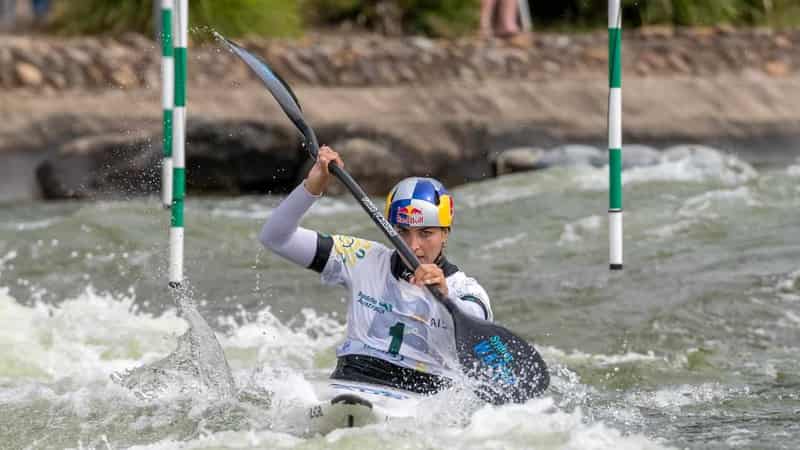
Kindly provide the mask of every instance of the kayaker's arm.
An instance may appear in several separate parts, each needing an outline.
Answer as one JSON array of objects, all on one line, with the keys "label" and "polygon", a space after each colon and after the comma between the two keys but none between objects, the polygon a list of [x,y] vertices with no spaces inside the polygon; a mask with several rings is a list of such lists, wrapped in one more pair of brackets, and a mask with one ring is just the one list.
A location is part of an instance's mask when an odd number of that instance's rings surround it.
[{"label": "kayaker's arm", "polygon": [[299,223],[303,216],[316,200],[322,196],[330,182],[331,176],[328,170],[328,164],[332,161],[344,168],[344,163],[336,152],[324,145],[319,151],[316,162],[312,167],[304,182],[299,186],[274,210],[272,215],[262,228],[259,238],[262,244],[276,253],[302,266],[321,273],[324,269],[333,246],[333,240],[328,236],[300,227]]},{"label": "kayaker's arm", "polygon": [[311,230],[299,227],[299,222],[307,211],[320,196],[313,196],[302,183],[278,205],[262,228],[259,239],[265,247],[303,267],[310,267],[314,261],[318,246],[318,233]]}]

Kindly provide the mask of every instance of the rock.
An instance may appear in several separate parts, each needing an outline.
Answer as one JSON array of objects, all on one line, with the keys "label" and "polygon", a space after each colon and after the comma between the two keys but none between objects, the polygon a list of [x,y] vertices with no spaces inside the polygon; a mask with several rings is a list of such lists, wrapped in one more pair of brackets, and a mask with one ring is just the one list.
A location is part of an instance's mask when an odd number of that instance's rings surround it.
[{"label": "rock", "polygon": [[116,85],[124,88],[131,87],[138,85],[138,78],[136,74],[130,66],[126,64],[124,64],[115,68],[111,73],[111,79]]},{"label": "rock", "polygon": [[[294,131],[287,128],[248,122],[227,122],[196,120],[189,122],[187,132],[187,188],[200,192],[220,192],[230,194],[253,192],[283,192],[294,186],[301,160],[305,159]],[[112,133],[89,135],[69,141],[52,156],[43,161],[35,171],[44,198],[55,199],[142,195],[160,191],[160,164],[161,158],[160,133],[143,132],[136,133]]]},{"label": "rock", "polygon": [[543,66],[544,70],[549,73],[556,73],[560,72],[561,68],[561,66],[557,63],[553,61],[548,60],[544,61]]},{"label": "rock", "polygon": [[494,176],[499,176],[516,172],[536,170],[547,167],[541,161],[544,150],[537,148],[520,147],[505,150],[494,156],[491,160],[492,171]]},{"label": "rock", "polygon": [[429,51],[435,48],[436,44],[431,39],[419,36],[415,36],[410,38],[411,45],[422,51]]},{"label": "rock", "polygon": [[156,177],[159,154],[151,144],[155,137],[142,135],[132,136],[128,133],[119,133],[79,138],[64,145],[55,156],[49,158],[40,164],[36,171],[36,176],[44,197],[48,199],[81,199],[112,195],[131,195],[155,192],[161,188]]},{"label": "rock", "polygon": [[105,74],[100,66],[96,64],[92,64],[86,67],[87,74],[89,79],[95,87],[108,87],[109,83],[106,78]]},{"label": "rock", "polygon": [[689,37],[698,38],[707,38],[712,37],[716,34],[717,30],[712,27],[703,27],[697,26],[699,27],[686,28],[681,31],[685,32]]},{"label": "rock", "polygon": [[787,36],[781,35],[779,35],[774,38],[774,42],[777,47],[783,49],[788,49],[792,47],[792,42]]},{"label": "rock", "polygon": [[674,27],[667,25],[648,25],[640,28],[638,32],[642,37],[646,38],[655,39],[659,39],[672,38],[674,35]]},{"label": "rock", "polygon": [[0,86],[1,86],[7,89],[13,87],[15,80],[15,73],[12,52],[7,48],[0,48]]},{"label": "rock", "polygon": [[692,70],[690,65],[687,62],[684,56],[678,53],[670,53],[667,59],[672,69],[680,73],[685,74],[691,73]]},{"label": "rock", "polygon": [[242,193],[253,192],[285,192],[294,187],[298,171],[305,160],[307,153],[301,150],[300,141],[295,130],[283,125],[277,126],[259,122],[243,121],[194,120],[189,122],[187,130],[187,185],[194,189],[209,192]]},{"label": "rock", "polygon": [[644,62],[648,66],[657,71],[664,69],[669,65],[666,60],[660,53],[653,51],[643,51],[639,56],[640,61]]},{"label": "rock", "polygon": [[[290,82],[331,86],[418,84],[463,79],[483,80],[510,76],[534,81],[556,80],[565,72],[576,73],[583,72],[598,76],[608,56],[605,33],[598,31],[586,34],[522,33],[508,40],[496,39],[480,40],[469,37],[452,40],[435,40],[419,36],[390,38],[353,33],[331,39],[328,35],[311,33],[298,40],[281,41],[254,39],[246,42],[246,47],[269,63]],[[0,57],[11,54],[11,60],[0,69],[0,82],[13,88],[22,87],[44,89],[46,85],[57,89],[84,86],[91,88],[110,88],[118,86],[154,86],[160,64],[158,45],[147,36],[127,34],[117,38],[101,37],[68,40],[43,37],[20,37],[0,42]],[[793,42],[800,41],[800,30],[738,30],[721,27],[692,28],[646,27],[626,35],[624,64],[640,76],[670,75],[667,71],[683,74],[714,75],[728,72],[741,73],[755,66],[774,76],[788,76],[794,69]],[[240,83],[254,78],[247,67],[217,46],[200,46],[190,51],[194,63],[188,75],[193,84],[206,85],[219,82]],[[18,63],[29,63],[45,75],[39,84],[29,84],[37,76],[25,73],[26,83],[16,73]],[[62,78],[50,79],[52,65],[46,61],[55,53],[63,54],[63,64],[58,61],[56,72],[64,73]],[[788,67],[772,64],[782,60]]]},{"label": "rock", "polygon": [[534,43],[534,37],[532,33],[521,32],[514,35],[507,39],[508,44],[513,47],[525,49],[532,47]]},{"label": "rock", "polygon": [[584,51],[584,57],[588,59],[603,62],[608,60],[608,55],[609,49],[605,46],[595,46],[589,48]]},{"label": "rock", "polygon": [[291,72],[294,77],[299,79],[306,83],[315,84],[319,82],[319,79],[316,73],[301,60],[298,55],[291,53],[287,53],[284,57],[283,62],[285,65]]},{"label": "rock", "polygon": [[767,74],[773,77],[785,77],[789,75],[790,71],[789,65],[782,61],[770,61],[765,65],[764,69]]},{"label": "rock", "polygon": [[34,65],[26,62],[18,62],[15,67],[15,74],[23,86],[34,87],[38,87],[42,85],[44,81],[43,73]]}]

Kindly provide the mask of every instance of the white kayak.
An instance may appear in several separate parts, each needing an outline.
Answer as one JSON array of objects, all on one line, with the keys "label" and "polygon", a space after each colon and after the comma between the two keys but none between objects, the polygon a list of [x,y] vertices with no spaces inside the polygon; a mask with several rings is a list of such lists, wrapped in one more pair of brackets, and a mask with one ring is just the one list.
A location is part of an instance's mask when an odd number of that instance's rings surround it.
[{"label": "white kayak", "polygon": [[374,384],[330,379],[312,383],[318,401],[307,408],[307,417],[310,423],[309,432],[325,434],[338,428],[359,427],[366,425],[410,418],[415,415],[418,404],[425,396],[421,394]]}]

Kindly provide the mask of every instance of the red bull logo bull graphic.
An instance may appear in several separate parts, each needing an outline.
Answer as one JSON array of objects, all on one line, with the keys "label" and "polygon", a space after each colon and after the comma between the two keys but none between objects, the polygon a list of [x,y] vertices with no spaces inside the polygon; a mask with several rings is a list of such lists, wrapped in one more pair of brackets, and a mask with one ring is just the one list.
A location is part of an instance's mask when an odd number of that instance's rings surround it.
[{"label": "red bull logo bull graphic", "polygon": [[419,208],[409,205],[410,206],[400,207],[397,210],[397,223],[412,226],[422,225],[424,220],[423,212]]}]

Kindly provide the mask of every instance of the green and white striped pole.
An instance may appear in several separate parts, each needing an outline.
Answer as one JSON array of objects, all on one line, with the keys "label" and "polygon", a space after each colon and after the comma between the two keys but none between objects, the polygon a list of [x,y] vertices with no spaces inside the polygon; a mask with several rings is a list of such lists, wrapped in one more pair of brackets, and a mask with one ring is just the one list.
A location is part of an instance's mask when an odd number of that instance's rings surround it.
[{"label": "green and white striped pole", "polygon": [[188,0],[176,0],[177,6],[175,17],[175,46],[174,53],[175,73],[174,96],[172,152],[173,176],[170,239],[170,273],[169,284],[174,287],[179,286],[183,280],[184,222],[185,178],[185,151],[187,56],[188,30]]},{"label": "green and white striped pole", "polygon": [[623,269],[623,232],[622,185],[621,173],[622,167],[622,91],[621,87],[622,69],[621,63],[622,31],[621,5],[619,0],[609,0],[608,6],[609,62],[609,97],[608,120],[609,158],[609,218],[610,270],[619,270]]},{"label": "green and white striped pole", "polygon": [[162,145],[163,149],[162,170],[162,204],[168,209],[172,203],[172,127],[172,114],[174,98],[174,58],[172,24],[174,0],[161,0],[161,31],[160,35],[162,46],[162,98],[163,120],[163,132]]}]

